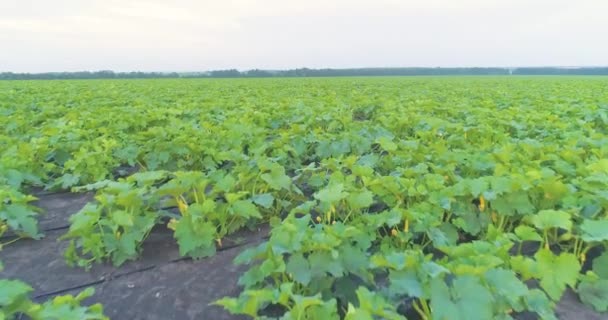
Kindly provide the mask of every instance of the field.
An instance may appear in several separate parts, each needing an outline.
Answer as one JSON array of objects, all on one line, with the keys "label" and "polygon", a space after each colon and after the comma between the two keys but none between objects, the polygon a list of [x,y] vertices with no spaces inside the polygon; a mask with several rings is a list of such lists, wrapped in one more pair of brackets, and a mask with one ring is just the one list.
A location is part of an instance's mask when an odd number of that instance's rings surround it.
[{"label": "field", "polygon": [[608,77],[379,77],[367,78],[15,81],[0,82],[0,201],[0,256],[5,268],[0,273],[0,319],[27,316],[34,319],[104,319],[104,314],[114,319],[402,319],[451,320],[524,319],[608,319]]}]

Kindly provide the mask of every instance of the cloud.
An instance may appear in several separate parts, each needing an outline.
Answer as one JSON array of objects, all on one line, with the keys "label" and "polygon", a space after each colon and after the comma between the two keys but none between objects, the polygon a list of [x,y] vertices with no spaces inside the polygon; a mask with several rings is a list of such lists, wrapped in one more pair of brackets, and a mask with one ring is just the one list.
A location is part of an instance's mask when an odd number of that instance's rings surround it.
[{"label": "cloud", "polygon": [[135,70],[201,70],[234,67],[243,69],[260,68],[383,66],[501,66],[526,65],[607,65],[608,45],[599,39],[608,31],[608,19],[604,18],[608,3],[603,0],[538,0],[534,1],[518,0],[413,0],[282,0],[226,0],[222,1],[196,0],[91,0],[87,1],[73,0],[0,0],[0,39],[6,49],[0,51],[0,70],[23,71],[46,71],[95,69]]}]

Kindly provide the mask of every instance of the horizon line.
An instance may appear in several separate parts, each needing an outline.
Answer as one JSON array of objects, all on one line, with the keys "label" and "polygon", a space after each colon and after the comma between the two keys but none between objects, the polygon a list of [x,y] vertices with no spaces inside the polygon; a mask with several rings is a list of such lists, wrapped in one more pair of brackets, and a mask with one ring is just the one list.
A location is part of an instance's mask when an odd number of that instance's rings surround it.
[{"label": "horizon line", "polygon": [[226,68],[202,70],[168,70],[144,71],[135,69],[128,71],[118,71],[110,69],[95,69],[72,71],[53,71],[31,72],[8,71],[2,70],[0,73],[27,74],[42,74],[65,73],[98,72],[129,73],[207,73],[215,71],[219,71],[236,70],[240,72],[255,71],[280,72],[295,70],[358,70],[381,69],[507,69],[531,69],[542,68],[565,69],[585,69],[608,68],[608,65],[546,65],[542,66],[457,66],[452,66],[448,67],[442,66],[437,66],[431,67],[425,66],[393,67],[341,67],[337,68],[331,67],[299,67],[284,69],[245,68],[241,69],[237,68]]}]

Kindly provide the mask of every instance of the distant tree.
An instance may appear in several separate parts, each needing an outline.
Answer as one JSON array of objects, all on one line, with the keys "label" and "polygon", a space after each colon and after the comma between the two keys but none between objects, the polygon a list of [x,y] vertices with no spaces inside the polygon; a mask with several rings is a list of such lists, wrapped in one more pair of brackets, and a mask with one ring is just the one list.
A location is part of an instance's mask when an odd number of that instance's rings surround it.
[{"label": "distant tree", "polygon": [[127,79],[144,78],[235,78],[246,77],[251,78],[274,77],[331,77],[354,76],[397,76],[442,75],[571,75],[608,75],[608,67],[565,68],[547,67],[538,67],[534,68],[362,68],[340,69],[315,69],[303,68],[275,71],[257,69],[241,72],[235,69],[219,70],[207,72],[196,72],[179,74],[175,72],[168,73],[148,72],[132,72],[116,73],[110,70],[70,72],[33,73],[22,73],[4,72],[0,73],[0,80],[34,80],[39,79],[43,80],[62,79],[108,79],[123,78]]},{"label": "distant tree", "polygon": [[211,71],[210,75],[211,77],[220,78],[237,78],[242,76],[242,75],[238,70],[234,69],[230,69],[228,70],[223,70]]},{"label": "distant tree", "polygon": [[246,77],[260,77],[258,78],[265,77],[272,77],[273,75],[273,74],[267,71],[258,69],[254,69],[245,72],[242,74]]}]

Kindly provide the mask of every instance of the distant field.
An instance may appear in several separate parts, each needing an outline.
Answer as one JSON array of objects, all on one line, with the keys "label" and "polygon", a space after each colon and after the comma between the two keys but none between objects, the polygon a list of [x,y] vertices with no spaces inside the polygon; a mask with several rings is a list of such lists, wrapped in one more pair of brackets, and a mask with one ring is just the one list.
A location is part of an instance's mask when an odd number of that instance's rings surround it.
[{"label": "distant field", "polygon": [[154,227],[170,228],[181,255],[198,259],[213,256],[239,232],[269,223],[272,227],[268,241],[244,251],[236,261],[250,264],[238,282],[243,286],[240,296],[222,299],[219,303],[232,314],[283,316],[288,319],[509,319],[534,314],[543,319],[555,319],[556,304],[573,290],[598,320],[608,308],[608,77],[469,77],[408,77],[264,79],[216,79],[0,81],[0,232],[3,239],[39,238],[42,232],[36,223],[45,214],[37,212],[29,195],[63,191],[96,193],[95,199],[73,216],[63,238],[70,243],[65,252],[66,263],[82,268],[110,262],[117,267],[142,255],[142,245]]}]

